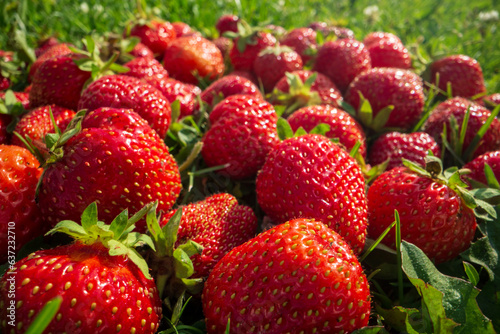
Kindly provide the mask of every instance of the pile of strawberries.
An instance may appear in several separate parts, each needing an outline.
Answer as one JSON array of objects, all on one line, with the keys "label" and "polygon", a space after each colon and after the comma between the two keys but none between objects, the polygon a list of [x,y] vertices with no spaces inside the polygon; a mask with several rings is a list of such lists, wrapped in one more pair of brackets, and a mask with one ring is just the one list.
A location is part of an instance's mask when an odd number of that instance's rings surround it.
[{"label": "pile of strawberries", "polygon": [[[60,306],[45,332],[90,333],[154,333],[178,322],[178,311],[187,296],[199,304],[207,333],[348,333],[368,325],[373,311],[369,281],[358,258],[366,249],[366,239],[376,240],[393,222],[395,209],[400,217],[402,239],[419,246],[436,264],[451,260],[467,249],[476,236],[478,219],[491,219],[495,211],[482,200],[475,199],[470,189],[493,186],[492,177],[500,175],[500,148],[499,93],[487,92],[479,62],[465,55],[452,55],[430,62],[426,73],[415,72],[411,53],[394,33],[373,32],[360,39],[349,29],[318,22],[289,30],[277,26],[253,27],[234,15],[223,15],[217,22],[218,37],[210,40],[186,24],[155,19],[130,23],[118,38],[85,38],[83,51],[51,37],[36,48],[36,61],[21,70],[29,83],[22,92],[10,90],[17,77],[0,77],[0,255],[11,266],[0,282],[0,326],[5,333],[24,333],[47,302],[59,300]],[[41,236],[50,249],[38,250],[21,259],[14,256],[28,243]],[[396,250],[394,227],[381,242]],[[3,63],[16,62],[15,53],[0,50]],[[56,231],[71,235],[72,242]]]}]

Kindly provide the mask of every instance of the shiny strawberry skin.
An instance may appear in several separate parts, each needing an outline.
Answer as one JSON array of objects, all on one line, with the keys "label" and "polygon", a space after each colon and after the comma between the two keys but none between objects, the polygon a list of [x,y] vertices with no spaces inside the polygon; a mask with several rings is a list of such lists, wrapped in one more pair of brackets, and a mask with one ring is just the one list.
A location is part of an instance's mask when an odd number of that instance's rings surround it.
[{"label": "shiny strawberry skin", "polygon": [[[147,279],[137,266],[125,257],[108,255],[109,250],[100,244],[87,245],[79,242],[51,249],[38,251],[17,262],[12,272],[15,272],[16,327],[11,327],[14,333],[24,333],[40,310],[48,301],[57,296],[63,297],[61,307],[45,332],[58,333],[112,333],[117,332],[154,333],[158,330],[161,313],[161,302],[154,281]],[[9,285],[7,279],[13,275],[9,271],[0,282],[0,299],[2,319],[6,319]],[[3,330],[7,330],[6,322],[2,322]]]},{"label": "shiny strawberry skin", "polygon": [[401,39],[396,35],[392,33],[380,31],[375,31],[367,34],[363,40],[363,44],[367,47],[373,44],[376,44],[383,40],[387,40],[391,41],[395,43],[402,43]]},{"label": "shiny strawberry skin", "polygon": [[317,50],[318,45],[316,40],[317,32],[311,28],[303,27],[295,28],[290,31],[280,39],[280,44],[288,46],[295,50],[302,58],[304,65],[313,58],[308,53],[309,50],[313,51]]},{"label": "shiny strawberry skin", "polygon": [[[202,254],[193,256],[192,259],[195,271],[192,278],[199,277],[207,277],[216,264],[227,252],[254,237],[257,230],[257,218],[250,206],[240,205],[235,197],[227,193],[219,193],[211,196],[203,200],[183,206],[182,209],[182,216],[178,233],[178,242],[189,240],[199,243],[203,248]],[[163,216],[162,225],[166,224],[175,211],[171,211]]]},{"label": "shiny strawberry skin", "polygon": [[267,32],[258,32],[254,38],[252,44],[247,44],[245,48],[242,52],[238,49],[238,38],[234,39],[233,46],[229,52],[229,58],[234,69],[235,70],[253,72],[253,64],[256,58],[260,52],[266,47],[275,45],[277,42],[276,38],[271,34]]},{"label": "shiny strawberry skin", "polygon": [[[46,230],[42,216],[35,201],[35,190],[42,171],[37,160],[26,148],[13,145],[0,145],[0,247],[5,250],[0,254],[0,262],[4,262],[7,260],[8,250],[13,251],[9,255],[15,254],[21,247],[34,238],[43,234]],[[15,240],[14,247],[10,248],[13,244],[7,240]]]},{"label": "shiny strawberry skin", "polygon": [[10,142],[10,135],[7,130],[7,128],[12,120],[11,116],[9,115],[4,114],[0,114],[0,144],[9,144]]},{"label": "shiny strawberry skin", "polygon": [[337,39],[339,40],[325,42],[319,49],[313,66],[313,70],[324,74],[332,80],[341,92],[345,92],[349,84],[361,73],[371,68],[371,62],[369,53],[363,43],[359,41],[351,39]]},{"label": "shiny strawberry skin", "polygon": [[439,74],[439,80],[438,87],[442,90],[446,92],[448,83],[451,83],[452,95],[470,98],[478,94],[486,92],[486,89],[483,75],[481,67],[478,61],[466,55],[453,55],[437,60],[431,64],[431,79],[433,83],[436,83],[436,75]]},{"label": "shiny strawberry skin", "polygon": [[207,78],[210,80],[215,80],[223,75],[225,68],[224,59],[221,52],[214,43],[198,35],[193,35],[177,38],[170,43],[165,50],[163,58],[163,64],[171,77],[186,83],[197,85],[199,80],[198,77]]},{"label": "shiny strawberry skin", "polygon": [[201,94],[201,90],[198,86],[182,82],[178,80],[171,78],[166,78],[168,79],[163,79],[157,82],[157,87],[163,94],[167,100],[171,103],[178,99],[180,106],[180,114],[179,119],[193,114],[195,110],[197,103],[197,97]]},{"label": "shiny strawberry skin", "polygon": [[[439,263],[452,259],[469,247],[474,235],[476,227],[476,220],[472,209],[466,207],[459,195],[446,185],[441,182],[422,176],[410,171],[405,167],[397,167],[380,175],[368,189],[368,215],[369,223],[368,232],[371,239],[376,239],[394,220],[394,210],[398,210],[401,222],[401,231],[402,239],[412,243],[421,248],[428,257]],[[392,228],[382,242],[395,250],[395,232]]]},{"label": "shiny strawberry skin", "polygon": [[154,86],[154,80],[159,80],[169,77],[168,72],[163,66],[160,62],[153,58],[145,57],[136,57],[136,58],[128,62],[123,65],[129,69],[129,71],[124,73],[125,75],[132,76],[138,78],[143,79],[150,83]]},{"label": "shiny strawberry skin", "polygon": [[142,43],[137,43],[133,49],[131,50],[130,54],[135,57],[141,57],[154,58],[154,54],[149,47]]},{"label": "shiny strawberry skin", "polygon": [[269,153],[264,165],[257,175],[256,185],[257,199],[260,206],[275,224],[279,224],[294,218],[311,218],[321,221],[344,237],[355,253],[359,254],[364,247],[367,223],[367,204],[364,180],[360,166],[344,150],[324,136],[309,134],[284,140]]},{"label": "shiny strawberry skin", "polygon": [[147,121],[154,130],[163,138],[166,134],[170,125],[171,119],[171,107],[169,102],[159,90],[147,83],[137,78],[124,75],[109,75],[100,78],[89,85],[83,92],[78,104],[78,109],[94,110],[100,107],[108,107],[132,109]]},{"label": "shiny strawberry skin", "polygon": [[315,105],[301,108],[292,113],[287,119],[293,131],[295,131],[301,127],[308,132],[321,123],[329,125],[330,129],[325,135],[329,138],[337,138],[341,144],[345,146],[346,150],[350,151],[359,140],[360,144],[358,151],[363,157],[366,157],[366,137],[364,131],[359,123],[355,119],[342,109],[336,108],[329,105]]},{"label": "shiny strawberry skin", "polygon": [[248,95],[263,99],[263,97],[258,87],[250,80],[240,75],[229,74],[215,81],[202,91],[200,96],[201,100],[211,106],[213,106],[215,101],[219,102],[223,99],[233,95]]},{"label": "shiny strawberry skin", "polygon": [[60,43],[48,48],[40,57],[37,57],[36,61],[30,66],[29,73],[29,77],[32,81],[35,74],[43,62],[51,58],[59,56],[63,56],[71,54],[73,52],[69,48],[70,45],[65,43]]},{"label": "shiny strawberry skin", "polygon": [[230,14],[227,14],[220,16],[217,21],[215,27],[219,34],[220,35],[224,34],[226,32],[237,32],[238,30],[237,23],[238,25],[239,19],[240,20],[238,16]]},{"label": "shiny strawberry skin", "polygon": [[341,236],[320,222],[304,219],[297,219],[282,224],[264,232],[226,254],[214,268],[205,284],[202,296],[203,308],[209,334],[224,333],[229,316],[231,333],[325,333],[351,332],[366,325],[370,314],[370,296],[368,282],[357,259]]},{"label": "shiny strawberry skin", "polygon": [[130,30],[130,36],[135,36],[140,38],[142,44],[146,45],[155,55],[161,56],[169,43],[176,38],[176,33],[171,23],[166,21],[155,20],[151,20],[148,24],[135,24]]},{"label": "shiny strawberry skin", "polygon": [[434,156],[440,156],[440,147],[430,135],[424,132],[403,133],[397,132],[390,132],[382,135],[373,142],[370,149],[369,161],[372,166],[380,164],[389,159],[386,171],[398,166],[403,166],[402,159],[406,159],[421,165],[425,167],[425,158],[430,150]]},{"label": "shiny strawberry skin", "polygon": [[424,105],[424,95],[422,79],[414,73],[408,70],[392,68],[374,68],[364,72],[357,76],[349,86],[347,91],[344,96],[347,103],[351,104],[357,111],[360,106],[360,93],[369,101],[372,108],[374,117],[384,108],[390,105],[395,106],[384,127],[393,127],[407,129],[413,125],[420,117],[423,111]]},{"label": "shiny strawberry skin", "polygon": [[[491,113],[488,109],[482,107],[471,101],[461,97],[455,97],[440,103],[433,111],[422,127],[423,131],[428,133],[441,145],[442,141],[441,137],[444,123],[450,130],[450,118],[453,116],[456,120],[458,125],[461,125],[469,107],[470,109],[470,115],[465,135],[463,149],[467,149],[476,134],[489,117]],[[500,150],[500,120],[494,118],[479,144],[472,155],[473,158],[490,151]],[[448,141],[451,137],[450,132],[448,129]]]},{"label": "shiny strawberry skin", "polygon": [[484,185],[488,185],[484,170],[485,164],[488,164],[491,168],[497,180],[500,180],[500,150],[496,150],[485,153],[477,157],[469,162],[462,167],[471,171],[471,173],[466,175],[465,178],[470,178],[479,182],[483,183]]},{"label": "shiny strawberry skin", "polygon": [[405,69],[409,69],[412,67],[412,63],[410,55],[406,47],[400,42],[395,41],[392,39],[383,39],[378,42],[375,42],[367,46],[366,47],[370,55],[372,67],[389,67]]},{"label": "shiny strawberry skin", "polygon": [[278,81],[284,76],[286,72],[292,72],[302,70],[303,66],[302,59],[298,53],[292,50],[281,52],[277,55],[273,53],[263,53],[267,50],[265,48],[256,58],[253,65],[253,71],[257,78],[261,82],[265,92],[270,92]]}]

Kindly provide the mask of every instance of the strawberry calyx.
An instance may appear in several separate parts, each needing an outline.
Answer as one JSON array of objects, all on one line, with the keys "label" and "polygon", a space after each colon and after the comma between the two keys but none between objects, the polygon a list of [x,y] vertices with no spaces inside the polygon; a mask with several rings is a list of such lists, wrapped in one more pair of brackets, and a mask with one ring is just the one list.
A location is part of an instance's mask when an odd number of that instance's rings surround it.
[{"label": "strawberry calyx", "polygon": [[23,115],[27,113],[27,110],[23,106],[21,102],[17,99],[13,91],[9,89],[5,93],[4,99],[0,99],[0,114],[10,115],[12,119],[7,128],[7,132],[11,134],[14,130],[17,124]]},{"label": "strawberry calyx", "polygon": [[237,48],[240,53],[243,53],[245,50],[247,45],[256,45],[258,42],[258,35],[260,32],[265,30],[265,28],[259,27],[254,27],[244,20],[240,19],[237,23],[237,27],[238,31],[236,32],[228,31],[223,34],[223,36],[237,41]]},{"label": "strawberry calyx", "polygon": [[386,128],[385,126],[394,108],[394,105],[389,105],[378,111],[375,116],[371,105],[368,99],[365,98],[362,93],[358,91],[360,102],[358,110],[356,112],[356,117],[363,125],[365,127],[372,130],[376,133],[380,133],[384,131],[389,131],[396,130],[401,131],[401,129],[396,129]]},{"label": "strawberry calyx", "polygon": [[264,49],[259,52],[259,56],[267,55],[269,54],[277,56],[287,53],[294,52],[294,51],[291,47],[278,44],[275,44],[277,45],[265,47]]},{"label": "strawberry calyx", "polygon": [[109,249],[109,256],[127,256],[134,263],[135,263],[147,279],[152,279],[147,263],[135,248],[141,246],[147,245],[154,250],[155,246],[151,239],[148,235],[134,232],[135,224],[147,213],[153,208],[155,208],[154,203],[148,204],[131,217],[128,217],[128,208],[123,211],[108,225],[98,219],[97,203],[93,202],[84,210],[81,216],[81,223],[68,220],[64,220],[59,223],[46,234],[49,235],[60,232],[70,235],[77,242],[89,245],[100,243],[105,247]]}]

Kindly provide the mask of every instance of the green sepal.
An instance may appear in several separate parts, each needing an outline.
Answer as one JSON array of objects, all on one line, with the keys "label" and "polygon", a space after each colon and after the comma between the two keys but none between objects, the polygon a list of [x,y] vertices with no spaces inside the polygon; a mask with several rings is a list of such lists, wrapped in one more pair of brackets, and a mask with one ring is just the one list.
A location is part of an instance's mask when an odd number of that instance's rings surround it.
[{"label": "green sepal", "polygon": [[85,208],[81,215],[81,224],[85,231],[90,231],[91,227],[97,224],[98,220],[98,215],[97,206],[96,202],[93,202]]},{"label": "green sepal", "polygon": [[357,112],[357,116],[362,124],[368,127],[372,124],[373,118],[373,111],[371,106],[369,102],[363,95],[361,92],[358,92],[360,100],[360,104]]},{"label": "green sepal", "polygon": [[190,257],[197,254],[201,254],[203,250],[203,246],[202,246],[198,243],[191,240],[188,240],[186,243],[182,244],[177,247],[179,249],[181,249]]},{"label": "green sepal", "polygon": [[176,248],[173,253],[174,263],[175,274],[177,278],[187,278],[191,276],[194,272],[194,267],[192,262],[189,256],[185,251],[180,248]]},{"label": "green sepal", "polygon": [[181,108],[180,101],[177,99],[170,104],[171,108],[171,125],[177,123],[181,113]]},{"label": "green sepal", "polygon": [[156,250],[155,247],[154,243],[151,237],[145,234],[144,234],[137,232],[132,232],[128,234],[124,242],[125,245],[129,247],[140,247],[145,245],[149,246],[154,252]]},{"label": "green sepal", "polygon": [[116,240],[109,240],[108,243],[109,251],[109,255],[114,256],[119,256],[121,255],[126,256],[135,264],[136,264],[141,271],[147,279],[152,279],[149,270],[147,263],[141,255],[133,248],[128,247],[122,243]]},{"label": "green sepal", "polygon": [[193,295],[197,295],[201,293],[203,289],[204,284],[204,280],[200,278],[196,278],[190,279],[182,278],[181,280],[184,284],[186,288],[186,291]]},{"label": "green sepal", "polygon": [[112,233],[113,233],[115,238],[120,239],[122,235],[125,231],[127,229],[128,217],[128,209],[124,209],[120,214],[115,217],[111,223],[109,228]]},{"label": "green sepal", "polygon": [[297,137],[302,136],[307,134],[307,132],[301,125],[295,132],[293,136],[293,137]]},{"label": "green sepal", "polygon": [[391,114],[394,109],[394,105],[389,105],[380,110],[379,111],[375,116],[371,124],[371,127],[374,131],[379,132],[384,128]]},{"label": "green sepal", "polygon": [[480,278],[479,274],[476,269],[473,265],[467,262],[463,261],[464,270],[466,274],[473,286],[477,286],[477,285],[479,282]]},{"label": "green sepal", "polygon": [[288,138],[292,138],[294,135],[293,131],[290,125],[287,120],[281,117],[277,119],[277,130],[278,136],[280,140],[284,140]]},{"label": "green sepal", "polygon": [[163,227],[161,231],[164,237],[166,254],[165,255],[169,256],[173,256],[175,246],[177,239],[177,235],[181,220],[182,216],[182,208],[178,208],[168,222]]},{"label": "green sepal", "polygon": [[321,123],[319,124],[309,131],[310,134],[319,134],[325,136],[329,132],[331,128],[329,124],[323,123]]},{"label": "green sepal", "polygon": [[73,221],[67,220],[63,220],[58,223],[50,230],[46,233],[46,235],[50,235],[55,233],[57,232],[61,232],[69,235],[77,239],[83,239],[87,237],[88,235],[86,230],[79,224]]},{"label": "green sepal", "polygon": [[402,161],[403,165],[412,171],[422,176],[431,177],[433,177],[431,175],[426,169],[419,165],[414,162],[411,161],[404,158],[402,158]]}]

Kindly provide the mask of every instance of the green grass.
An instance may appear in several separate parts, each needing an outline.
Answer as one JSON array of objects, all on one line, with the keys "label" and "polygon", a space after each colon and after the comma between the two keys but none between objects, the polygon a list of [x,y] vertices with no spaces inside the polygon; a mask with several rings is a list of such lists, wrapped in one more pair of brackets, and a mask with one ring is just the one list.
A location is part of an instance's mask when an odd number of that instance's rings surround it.
[{"label": "green grass", "polygon": [[[368,16],[363,12],[367,7],[372,6],[374,2],[366,0],[284,0],[274,1],[238,0],[232,1],[216,0],[212,1],[196,0],[162,1],[143,1],[149,9],[160,18],[171,21],[182,21],[201,31],[207,36],[214,36],[216,32],[214,26],[219,16],[226,13],[232,13],[240,16],[252,24],[267,22],[289,28],[308,25],[312,21],[325,21],[348,27],[354,31],[357,38],[361,39],[370,31],[388,31],[397,34],[414,53],[418,53],[427,61],[446,54],[466,54],[478,60],[482,66],[489,93],[500,92],[500,35],[497,31],[500,5],[498,0],[476,0],[473,4],[468,0],[417,0],[413,1],[383,0],[375,2],[378,9],[378,15]],[[0,42],[0,49],[10,48],[7,44],[9,33],[16,24],[17,17],[25,24],[29,44],[34,45],[41,36],[56,34],[60,40],[78,44],[82,37],[94,31],[100,33],[108,31],[122,32],[126,22],[133,17],[136,10],[136,0],[123,1],[107,0],[96,1],[48,0],[4,0],[0,22],[1,31]],[[496,20],[485,21],[480,19],[480,13],[486,13],[497,10]]]}]

